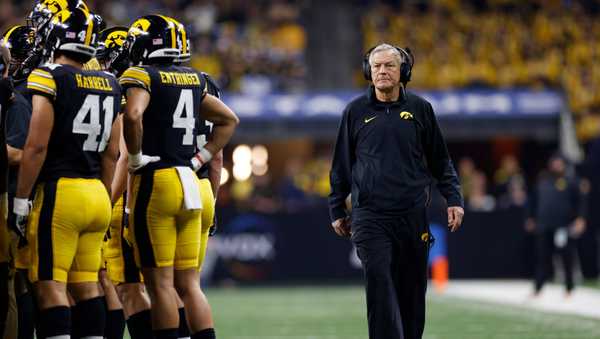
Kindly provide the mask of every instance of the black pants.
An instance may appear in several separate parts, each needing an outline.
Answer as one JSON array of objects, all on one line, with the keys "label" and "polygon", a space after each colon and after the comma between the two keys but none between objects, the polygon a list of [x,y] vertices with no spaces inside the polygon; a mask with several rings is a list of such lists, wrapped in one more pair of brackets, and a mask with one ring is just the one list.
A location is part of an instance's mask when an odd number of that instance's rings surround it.
[{"label": "black pants", "polygon": [[535,281],[535,291],[539,292],[542,288],[544,284],[550,277],[553,272],[553,255],[556,251],[560,255],[565,274],[565,280],[566,290],[570,292],[574,287],[573,269],[575,249],[575,241],[569,237],[566,244],[563,248],[556,248],[554,241],[554,229],[536,234],[536,258]]},{"label": "black pants", "polygon": [[427,265],[429,241],[429,229],[425,209],[390,220],[380,220],[354,221],[352,227],[352,238],[363,266],[366,282],[366,294],[369,334],[370,339],[422,339],[425,321],[425,298],[427,283]]}]

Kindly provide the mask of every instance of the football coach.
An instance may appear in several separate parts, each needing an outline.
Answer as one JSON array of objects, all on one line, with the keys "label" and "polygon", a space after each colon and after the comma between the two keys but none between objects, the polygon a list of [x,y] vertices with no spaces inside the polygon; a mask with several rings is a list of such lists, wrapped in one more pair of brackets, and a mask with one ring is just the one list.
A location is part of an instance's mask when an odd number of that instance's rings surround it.
[{"label": "football coach", "polygon": [[[330,174],[331,192],[329,199],[329,207],[333,230],[342,237],[351,237],[363,266],[365,275],[369,335],[370,339],[421,339],[424,330],[428,251],[432,242],[426,212],[433,181],[448,203],[448,227],[455,232],[461,225],[464,213],[459,181],[430,103],[420,97],[404,90],[411,76],[414,57],[408,48],[403,49],[389,44],[379,44],[364,55],[363,70],[365,78],[372,82],[367,92],[347,105],[344,111],[337,137]],[[351,218],[344,201],[351,194]]]}]

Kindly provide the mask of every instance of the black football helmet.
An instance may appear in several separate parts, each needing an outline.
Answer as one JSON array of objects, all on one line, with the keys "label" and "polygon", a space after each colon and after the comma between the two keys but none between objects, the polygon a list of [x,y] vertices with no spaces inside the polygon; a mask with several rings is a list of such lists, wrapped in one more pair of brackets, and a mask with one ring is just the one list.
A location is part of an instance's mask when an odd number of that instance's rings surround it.
[{"label": "black football helmet", "polygon": [[48,36],[50,23],[53,17],[58,13],[64,10],[72,10],[77,8],[89,13],[89,9],[85,3],[81,0],[39,0],[30,13],[27,19],[27,25],[34,28],[36,33],[35,37],[34,48],[30,56],[32,64],[35,60],[39,63],[44,63],[48,61],[50,56],[45,52],[46,39]]},{"label": "black football helmet", "polygon": [[177,44],[177,28],[173,21],[165,19],[165,17],[157,15],[149,15],[137,19],[131,26],[128,31],[127,44],[130,59],[134,65],[145,64],[150,64],[154,62],[172,63],[180,54]]},{"label": "black football helmet", "polygon": [[116,26],[118,27],[114,27],[108,28],[100,32],[100,37],[96,57],[101,64],[109,71],[116,75],[118,78],[129,66],[128,52],[125,48],[125,43],[127,39],[128,29],[125,27]]},{"label": "black football helmet", "polygon": [[64,10],[56,14],[52,19],[48,27],[48,33],[44,47],[44,54],[51,58],[57,51],[64,52],[75,58],[80,62],[85,63],[95,56],[97,45],[97,40],[99,29],[97,22],[90,13],[78,8],[71,10]]},{"label": "black football helmet", "polygon": [[39,58],[31,57],[34,49],[35,35],[35,29],[28,26],[18,25],[12,27],[5,32],[3,38],[4,43],[11,53],[11,61],[9,67],[9,74],[13,79],[17,81],[25,79],[34,68],[38,66],[39,62]]},{"label": "black football helmet", "polygon": [[52,17],[63,10],[79,8],[89,13],[89,9],[85,3],[81,0],[39,0],[27,18],[27,25],[34,28],[36,32],[36,38],[35,45],[41,49],[44,47],[44,40],[47,36],[47,29]]},{"label": "black football helmet", "polygon": [[177,47],[180,52],[180,56],[173,61],[177,64],[181,64],[190,61],[191,57],[191,52],[190,39],[188,35],[184,25],[180,22],[174,18],[164,16],[165,19],[172,22],[176,26],[177,32],[176,39],[177,37]]}]

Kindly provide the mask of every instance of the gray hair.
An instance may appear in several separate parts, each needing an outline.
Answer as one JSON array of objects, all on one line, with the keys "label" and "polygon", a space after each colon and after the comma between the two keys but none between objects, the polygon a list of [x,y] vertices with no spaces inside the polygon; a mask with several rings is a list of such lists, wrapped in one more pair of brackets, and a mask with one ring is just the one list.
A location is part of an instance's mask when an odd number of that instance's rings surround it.
[{"label": "gray hair", "polygon": [[377,53],[385,51],[391,50],[393,55],[395,56],[398,62],[399,67],[400,66],[404,60],[404,56],[395,46],[385,43],[383,43],[378,45],[369,53],[369,57],[368,59],[369,65],[371,65],[372,57]]}]

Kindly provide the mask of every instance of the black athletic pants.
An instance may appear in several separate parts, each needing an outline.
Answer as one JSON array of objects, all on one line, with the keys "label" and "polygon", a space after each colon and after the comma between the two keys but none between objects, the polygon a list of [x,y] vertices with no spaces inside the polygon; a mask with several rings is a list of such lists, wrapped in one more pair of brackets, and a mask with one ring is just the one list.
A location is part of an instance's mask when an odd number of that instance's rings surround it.
[{"label": "black athletic pants", "polygon": [[424,208],[393,219],[357,220],[352,223],[352,239],[363,266],[366,283],[366,294],[369,334],[370,339],[422,339],[425,322],[425,298],[427,283],[427,263],[430,237],[428,222]]},{"label": "black athletic pants", "polygon": [[555,230],[547,230],[536,234],[536,258],[535,281],[535,288],[536,292],[540,291],[545,283],[551,276],[554,271],[553,268],[553,255],[555,251],[560,255],[565,275],[565,287],[568,292],[572,291],[574,287],[574,274],[573,269],[575,257],[575,240],[569,237],[563,248],[556,248],[554,241]]}]

